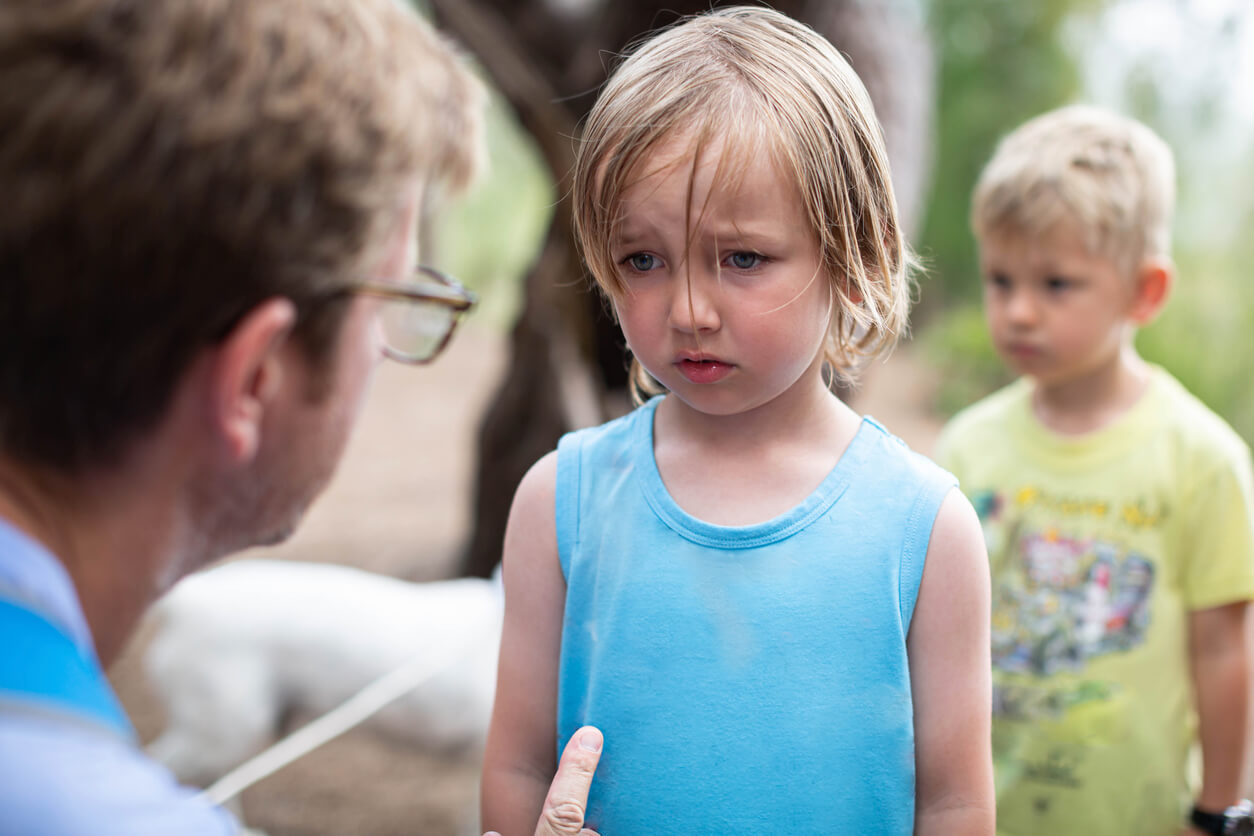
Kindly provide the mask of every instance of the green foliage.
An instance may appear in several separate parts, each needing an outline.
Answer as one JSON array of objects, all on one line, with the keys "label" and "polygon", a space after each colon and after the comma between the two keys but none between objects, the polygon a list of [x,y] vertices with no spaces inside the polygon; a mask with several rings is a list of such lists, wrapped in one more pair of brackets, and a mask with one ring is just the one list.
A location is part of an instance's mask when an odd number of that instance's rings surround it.
[{"label": "green foliage", "polygon": [[504,101],[493,95],[487,113],[488,169],[465,198],[441,213],[436,246],[441,264],[481,295],[481,306],[475,313],[475,319],[501,329],[511,324],[520,304],[523,274],[541,246],[551,215],[556,190],[530,137],[520,128]]},{"label": "green foliage", "polygon": [[950,304],[967,303],[978,298],[980,285],[975,272],[976,256],[968,225],[970,191],[999,138],[1027,118],[1075,98],[1081,88],[1077,70],[1061,41],[1062,24],[1075,12],[1101,7],[1101,0],[1050,0],[1046,2],[1006,2],[1002,0],[932,0],[928,21],[938,53],[939,89],[936,111],[937,155],[923,232],[918,245],[933,267],[923,289],[921,314],[925,317]]},{"label": "green foliage", "polygon": [[989,337],[980,305],[967,303],[946,311],[944,316],[936,318],[917,342],[927,362],[942,374],[934,408],[947,417],[1013,380],[996,353]]}]

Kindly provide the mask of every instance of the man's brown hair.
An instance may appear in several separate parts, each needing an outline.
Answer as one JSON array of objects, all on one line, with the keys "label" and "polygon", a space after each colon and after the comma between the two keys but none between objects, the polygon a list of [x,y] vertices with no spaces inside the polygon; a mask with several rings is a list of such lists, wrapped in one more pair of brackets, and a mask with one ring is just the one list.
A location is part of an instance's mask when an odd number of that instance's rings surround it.
[{"label": "man's brown hair", "polygon": [[462,185],[474,169],[480,90],[450,49],[397,0],[5,0],[0,5],[0,422],[0,454],[69,471],[110,460],[160,417],[179,378],[197,351],[228,333],[241,316],[267,297],[288,297],[298,308],[297,340],[314,363],[323,362],[338,333],[346,290],[372,268],[413,186]]}]

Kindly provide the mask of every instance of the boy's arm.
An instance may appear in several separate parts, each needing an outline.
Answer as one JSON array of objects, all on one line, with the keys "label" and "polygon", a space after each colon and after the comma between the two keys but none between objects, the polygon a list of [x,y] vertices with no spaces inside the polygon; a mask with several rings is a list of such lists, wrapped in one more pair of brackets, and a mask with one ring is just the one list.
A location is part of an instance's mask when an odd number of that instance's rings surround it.
[{"label": "boy's arm", "polygon": [[1249,678],[1249,601],[1240,601],[1221,606],[1193,611],[1189,614],[1188,633],[1190,668],[1197,708],[1203,765],[1203,784],[1195,804],[1206,811],[1221,812],[1241,799],[1243,787],[1243,770],[1247,748]]},{"label": "boy's arm", "polygon": [[485,753],[481,793],[483,827],[508,836],[533,834],[556,769],[556,705],[560,643],[566,589],[558,558],[554,512],[557,453],[550,453],[533,466],[523,479],[515,495],[504,540],[503,567],[505,606],[494,710]]},{"label": "boy's arm", "polygon": [[979,522],[969,502],[955,488],[944,500],[933,527],[918,597],[907,640],[914,705],[916,758],[916,834],[953,834],[957,836],[991,836],[994,831],[994,797],[991,749],[990,579],[987,556]]}]

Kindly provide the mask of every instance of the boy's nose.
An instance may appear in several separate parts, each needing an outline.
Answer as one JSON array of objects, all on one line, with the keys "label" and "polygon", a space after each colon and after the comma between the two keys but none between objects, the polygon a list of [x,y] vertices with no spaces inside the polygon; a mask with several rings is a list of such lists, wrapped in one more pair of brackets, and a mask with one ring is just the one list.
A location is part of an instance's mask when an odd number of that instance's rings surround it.
[{"label": "boy's nose", "polygon": [[1022,291],[1011,292],[1005,302],[1005,308],[1007,319],[1015,325],[1031,325],[1037,320],[1037,310],[1035,302],[1029,293]]}]

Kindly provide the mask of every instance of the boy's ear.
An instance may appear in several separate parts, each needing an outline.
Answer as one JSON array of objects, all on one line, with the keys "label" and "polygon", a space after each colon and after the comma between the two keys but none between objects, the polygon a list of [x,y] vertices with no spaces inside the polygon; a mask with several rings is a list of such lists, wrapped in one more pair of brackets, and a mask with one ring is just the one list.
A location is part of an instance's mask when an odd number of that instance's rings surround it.
[{"label": "boy's ear", "polygon": [[1174,266],[1170,259],[1163,257],[1152,257],[1144,261],[1138,269],[1135,279],[1136,291],[1129,314],[1134,324],[1139,327],[1150,323],[1161,311],[1169,298],[1174,282],[1175,275]]},{"label": "boy's ear", "polygon": [[273,403],[281,388],[283,372],[281,350],[290,334],[296,318],[295,306],[286,298],[271,298],[251,309],[217,347],[211,366],[209,406],[210,425],[232,461],[247,461],[255,455],[259,446],[265,412]]}]

